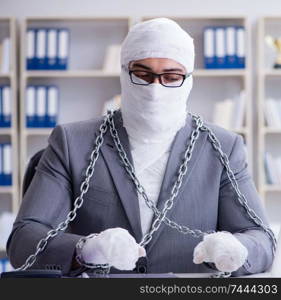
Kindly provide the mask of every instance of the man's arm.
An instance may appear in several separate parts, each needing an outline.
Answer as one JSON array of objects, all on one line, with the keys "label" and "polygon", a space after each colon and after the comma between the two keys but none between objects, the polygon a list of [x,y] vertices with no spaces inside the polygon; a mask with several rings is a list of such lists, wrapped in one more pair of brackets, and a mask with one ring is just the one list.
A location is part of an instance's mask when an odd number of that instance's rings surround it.
[{"label": "man's arm", "polygon": [[[23,198],[22,203],[7,243],[7,252],[11,262],[14,267],[18,267],[23,264],[28,256],[35,252],[38,241],[46,236],[47,232],[52,229],[56,228],[59,223],[65,220],[68,212],[72,209],[73,199],[68,150],[67,139],[63,125],[58,125],[52,132],[48,140],[49,144],[42,156],[38,164],[34,177]],[[63,274],[68,274],[72,267],[75,267],[73,259],[75,252],[75,245],[82,236],[61,231],[56,237],[50,239],[47,246],[43,252],[39,254],[36,262],[31,268],[45,268],[49,265],[55,266],[62,269]]]},{"label": "man's arm", "polygon": [[[219,230],[223,230],[230,231],[248,250],[248,257],[244,265],[236,271],[232,273],[234,277],[246,274],[252,274],[266,271],[271,265],[273,261],[272,242],[268,235],[247,215],[245,210],[238,201],[238,198],[227,177],[226,180],[226,172],[223,173],[220,189],[219,210],[219,222],[218,224]],[[239,190],[245,197],[249,206],[261,219],[266,226],[270,226],[260,197],[248,169],[248,165],[242,136],[237,135],[230,157],[230,164],[233,168],[233,171],[237,180]]]},{"label": "man's arm", "polygon": [[[230,231],[248,250],[248,257],[243,266],[231,274],[234,276],[238,276],[263,272],[267,270],[271,266],[273,259],[272,246],[272,242],[268,235],[253,221],[250,219],[245,210],[238,201],[238,197],[227,176],[225,168],[224,168],[221,179],[219,198],[218,231]],[[253,209],[258,216],[262,219],[264,223],[268,226],[268,220],[260,198],[248,169],[248,165],[242,136],[237,135],[231,152],[229,156],[230,166],[237,180],[239,190],[245,197],[249,207]],[[208,266],[214,267],[213,263]]]}]

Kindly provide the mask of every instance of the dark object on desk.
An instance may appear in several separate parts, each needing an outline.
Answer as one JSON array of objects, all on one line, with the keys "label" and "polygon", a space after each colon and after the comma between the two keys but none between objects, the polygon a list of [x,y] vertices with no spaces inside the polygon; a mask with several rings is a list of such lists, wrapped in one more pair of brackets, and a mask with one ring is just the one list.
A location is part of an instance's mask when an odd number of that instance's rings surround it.
[{"label": "dark object on desk", "polygon": [[86,273],[89,275],[89,278],[179,278],[173,273],[124,273],[116,274],[118,273],[112,274],[108,274],[104,275],[98,274],[91,274]]},{"label": "dark object on desk", "polygon": [[34,270],[17,271],[13,271],[5,272],[1,273],[1,278],[61,278],[62,276],[62,272],[59,270],[40,270],[32,269]]},{"label": "dark object on desk", "polygon": [[44,148],[34,154],[29,161],[27,168],[26,168],[23,180],[22,195],[23,197],[34,176],[36,169],[35,169],[38,164],[41,157],[45,149],[46,148]]}]

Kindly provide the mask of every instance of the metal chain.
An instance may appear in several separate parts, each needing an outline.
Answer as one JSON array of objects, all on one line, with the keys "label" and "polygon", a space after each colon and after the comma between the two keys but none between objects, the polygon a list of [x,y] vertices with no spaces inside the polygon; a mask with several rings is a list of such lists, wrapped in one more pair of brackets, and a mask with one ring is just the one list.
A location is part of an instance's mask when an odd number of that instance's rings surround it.
[{"label": "metal chain", "polygon": [[58,235],[59,231],[65,231],[71,221],[72,222],[74,220],[77,214],[77,210],[83,205],[84,199],[84,194],[86,194],[89,188],[89,182],[93,174],[95,169],[95,165],[99,155],[100,148],[104,141],[103,137],[107,130],[108,115],[106,115],[102,123],[99,128],[99,134],[95,141],[95,145],[90,157],[90,162],[86,170],[85,176],[86,177],[80,186],[80,195],[75,199],[74,204],[74,208],[67,215],[66,219],[58,225],[56,229],[51,229],[53,230],[48,231],[46,237],[41,239],[37,244],[35,253],[31,254],[26,260],[24,264],[15,270],[17,271],[21,270],[25,270],[30,267],[34,264],[36,260],[38,255],[45,249],[47,244],[50,239]]},{"label": "metal chain", "polygon": [[[182,182],[183,177],[186,173],[187,169],[187,165],[192,155],[195,143],[199,135],[199,130],[206,131],[208,132],[208,136],[214,149],[219,153],[221,163],[226,169],[228,178],[238,197],[239,202],[244,208],[247,214],[251,220],[265,231],[272,241],[273,256],[275,254],[277,243],[274,233],[249,206],[245,196],[240,192],[236,178],[230,167],[227,154],[222,151],[220,143],[210,128],[204,125],[200,116],[193,114],[189,112],[189,113],[195,121],[196,127],[191,134],[191,140],[186,149],[183,162],[179,167],[178,176],[171,191],[171,196],[166,201],[164,205],[164,209],[160,212],[152,201],[147,196],[144,188],[140,183],[136,176],[134,169],[128,158],[120,141],[116,128],[115,128],[113,116],[111,115],[109,119],[109,128],[119,155],[126,170],[135,185],[137,190],[144,199],[147,206],[152,209],[156,217],[156,218],[152,224],[150,231],[143,237],[140,243],[143,246],[151,241],[153,233],[158,230],[162,222],[184,234],[190,234],[197,238],[216,231],[211,231],[203,232],[197,229],[193,230],[183,225],[180,225],[175,222],[170,220],[166,217],[166,213],[172,208],[174,199],[177,195]],[[232,274],[229,272],[224,272],[215,277],[228,277]]]},{"label": "metal chain", "polygon": [[[247,201],[240,191],[235,177],[229,165],[229,162],[226,154],[222,152],[220,144],[211,130],[207,127],[203,125],[203,121],[199,116],[189,113],[196,122],[196,129],[191,132],[191,140],[187,147],[184,156],[184,160],[179,169],[177,178],[171,191],[171,197],[164,203],[164,209],[160,212],[151,200],[147,196],[143,187],[138,180],[135,173],[134,168],[128,159],[120,140],[114,124],[113,116],[116,111],[108,111],[99,129],[99,134],[95,141],[95,146],[90,157],[90,162],[86,170],[86,179],[81,183],[80,188],[81,193],[74,202],[74,208],[68,214],[65,221],[61,222],[56,228],[47,232],[47,236],[39,241],[36,247],[36,252],[30,255],[22,266],[15,270],[25,270],[34,264],[38,255],[45,249],[47,244],[50,239],[58,235],[59,231],[65,231],[70,222],[74,220],[77,214],[77,210],[81,207],[84,201],[83,195],[88,192],[90,179],[93,176],[95,164],[99,156],[99,152],[104,140],[103,137],[107,130],[107,124],[109,124],[110,132],[112,136],[120,157],[127,171],[134,183],[138,191],[144,199],[146,204],[152,209],[156,217],[149,232],[144,236],[140,244],[143,246],[149,243],[154,232],[158,230],[162,222],[184,234],[190,234],[197,238],[216,231],[211,231],[203,232],[197,228],[193,230],[183,225],[180,225],[166,217],[167,212],[172,208],[174,199],[177,196],[182,183],[182,180],[187,171],[187,165],[191,158],[194,146],[199,136],[200,130],[204,131],[208,131],[209,137],[213,146],[220,154],[220,160],[226,168],[228,177],[238,196],[239,202],[245,209],[250,218],[258,225],[269,235],[273,242],[274,253],[276,248],[276,239],[272,231],[262,221],[248,205]],[[217,277],[229,277],[231,273],[225,272]]]},{"label": "metal chain", "polygon": [[182,180],[187,171],[187,165],[191,158],[194,147],[197,140],[199,136],[199,131],[203,124],[202,120],[199,118],[196,119],[196,129],[192,131],[191,136],[191,140],[188,144],[185,152],[184,157],[183,163],[179,167],[177,179],[176,179],[172,189],[170,198],[165,202],[163,210],[160,212],[155,205],[153,201],[149,199],[146,193],[144,187],[140,183],[137,177],[133,166],[129,160],[123,147],[120,141],[114,122],[113,115],[109,116],[109,128],[119,155],[124,166],[126,170],[133,182],[137,190],[144,199],[148,207],[152,209],[156,216],[156,218],[153,223],[150,230],[142,239],[140,243],[141,246],[144,246],[149,243],[152,238],[153,233],[158,230],[162,222],[184,234],[190,234],[197,238],[216,231],[201,232],[203,231],[196,229],[193,230],[184,225],[180,225],[166,217],[167,212],[172,208],[175,198],[178,194],[180,188],[182,184]]},{"label": "metal chain", "polygon": [[230,182],[238,197],[238,200],[241,205],[245,210],[250,219],[257,225],[263,229],[267,234],[272,241],[272,246],[273,254],[274,256],[276,251],[277,245],[277,241],[275,236],[273,232],[262,220],[255,212],[253,209],[249,207],[248,202],[244,195],[241,192],[238,186],[238,184],[235,176],[231,168],[230,168],[228,156],[222,151],[220,142],[219,141],[216,137],[213,132],[210,128],[206,126],[202,126],[200,130],[207,131],[208,133],[208,137],[210,140],[213,147],[219,154],[221,163],[223,164],[226,169],[226,172]]}]

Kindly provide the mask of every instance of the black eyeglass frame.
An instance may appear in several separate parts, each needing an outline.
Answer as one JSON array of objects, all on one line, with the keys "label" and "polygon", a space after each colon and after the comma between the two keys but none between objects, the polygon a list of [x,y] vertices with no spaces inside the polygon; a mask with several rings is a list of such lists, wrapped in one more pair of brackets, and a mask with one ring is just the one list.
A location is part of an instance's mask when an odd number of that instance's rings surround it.
[{"label": "black eyeglass frame", "polygon": [[[161,73],[156,73],[144,70],[131,70],[124,66],[121,66],[127,71],[128,71],[131,81],[133,84],[146,86],[152,84],[156,76],[157,78],[158,76],[160,84],[166,87],[170,88],[174,88],[181,87],[185,80],[187,78],[192,75],[193,72],[188,73],[184,74],[167,72]],[[153,78],[153,81],[150,83],[144,84],[146,83],[138,83],[134,82],[131,74],[135,71],[139,71],[148,73],[152,74]],[[184,78],[183,79],[180,85],[174,86],[168,86],[163,83],[161,77],[161,75],[166,75],[164,74],[169,74],[180,75]]]}]

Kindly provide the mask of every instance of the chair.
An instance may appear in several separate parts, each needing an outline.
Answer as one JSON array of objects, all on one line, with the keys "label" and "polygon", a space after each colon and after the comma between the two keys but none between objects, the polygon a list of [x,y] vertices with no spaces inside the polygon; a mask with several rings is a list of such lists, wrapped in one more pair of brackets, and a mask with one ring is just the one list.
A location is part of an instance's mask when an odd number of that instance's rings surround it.
[{"label": "chair", "polygon": [[36,170],[36,166],[37,166],[42,155],[45,149],[41,149],[41,150],[35,153],[30,159],[24,174],[22,190],[22,197],[23,197],[29,186],[32,180]]}]

